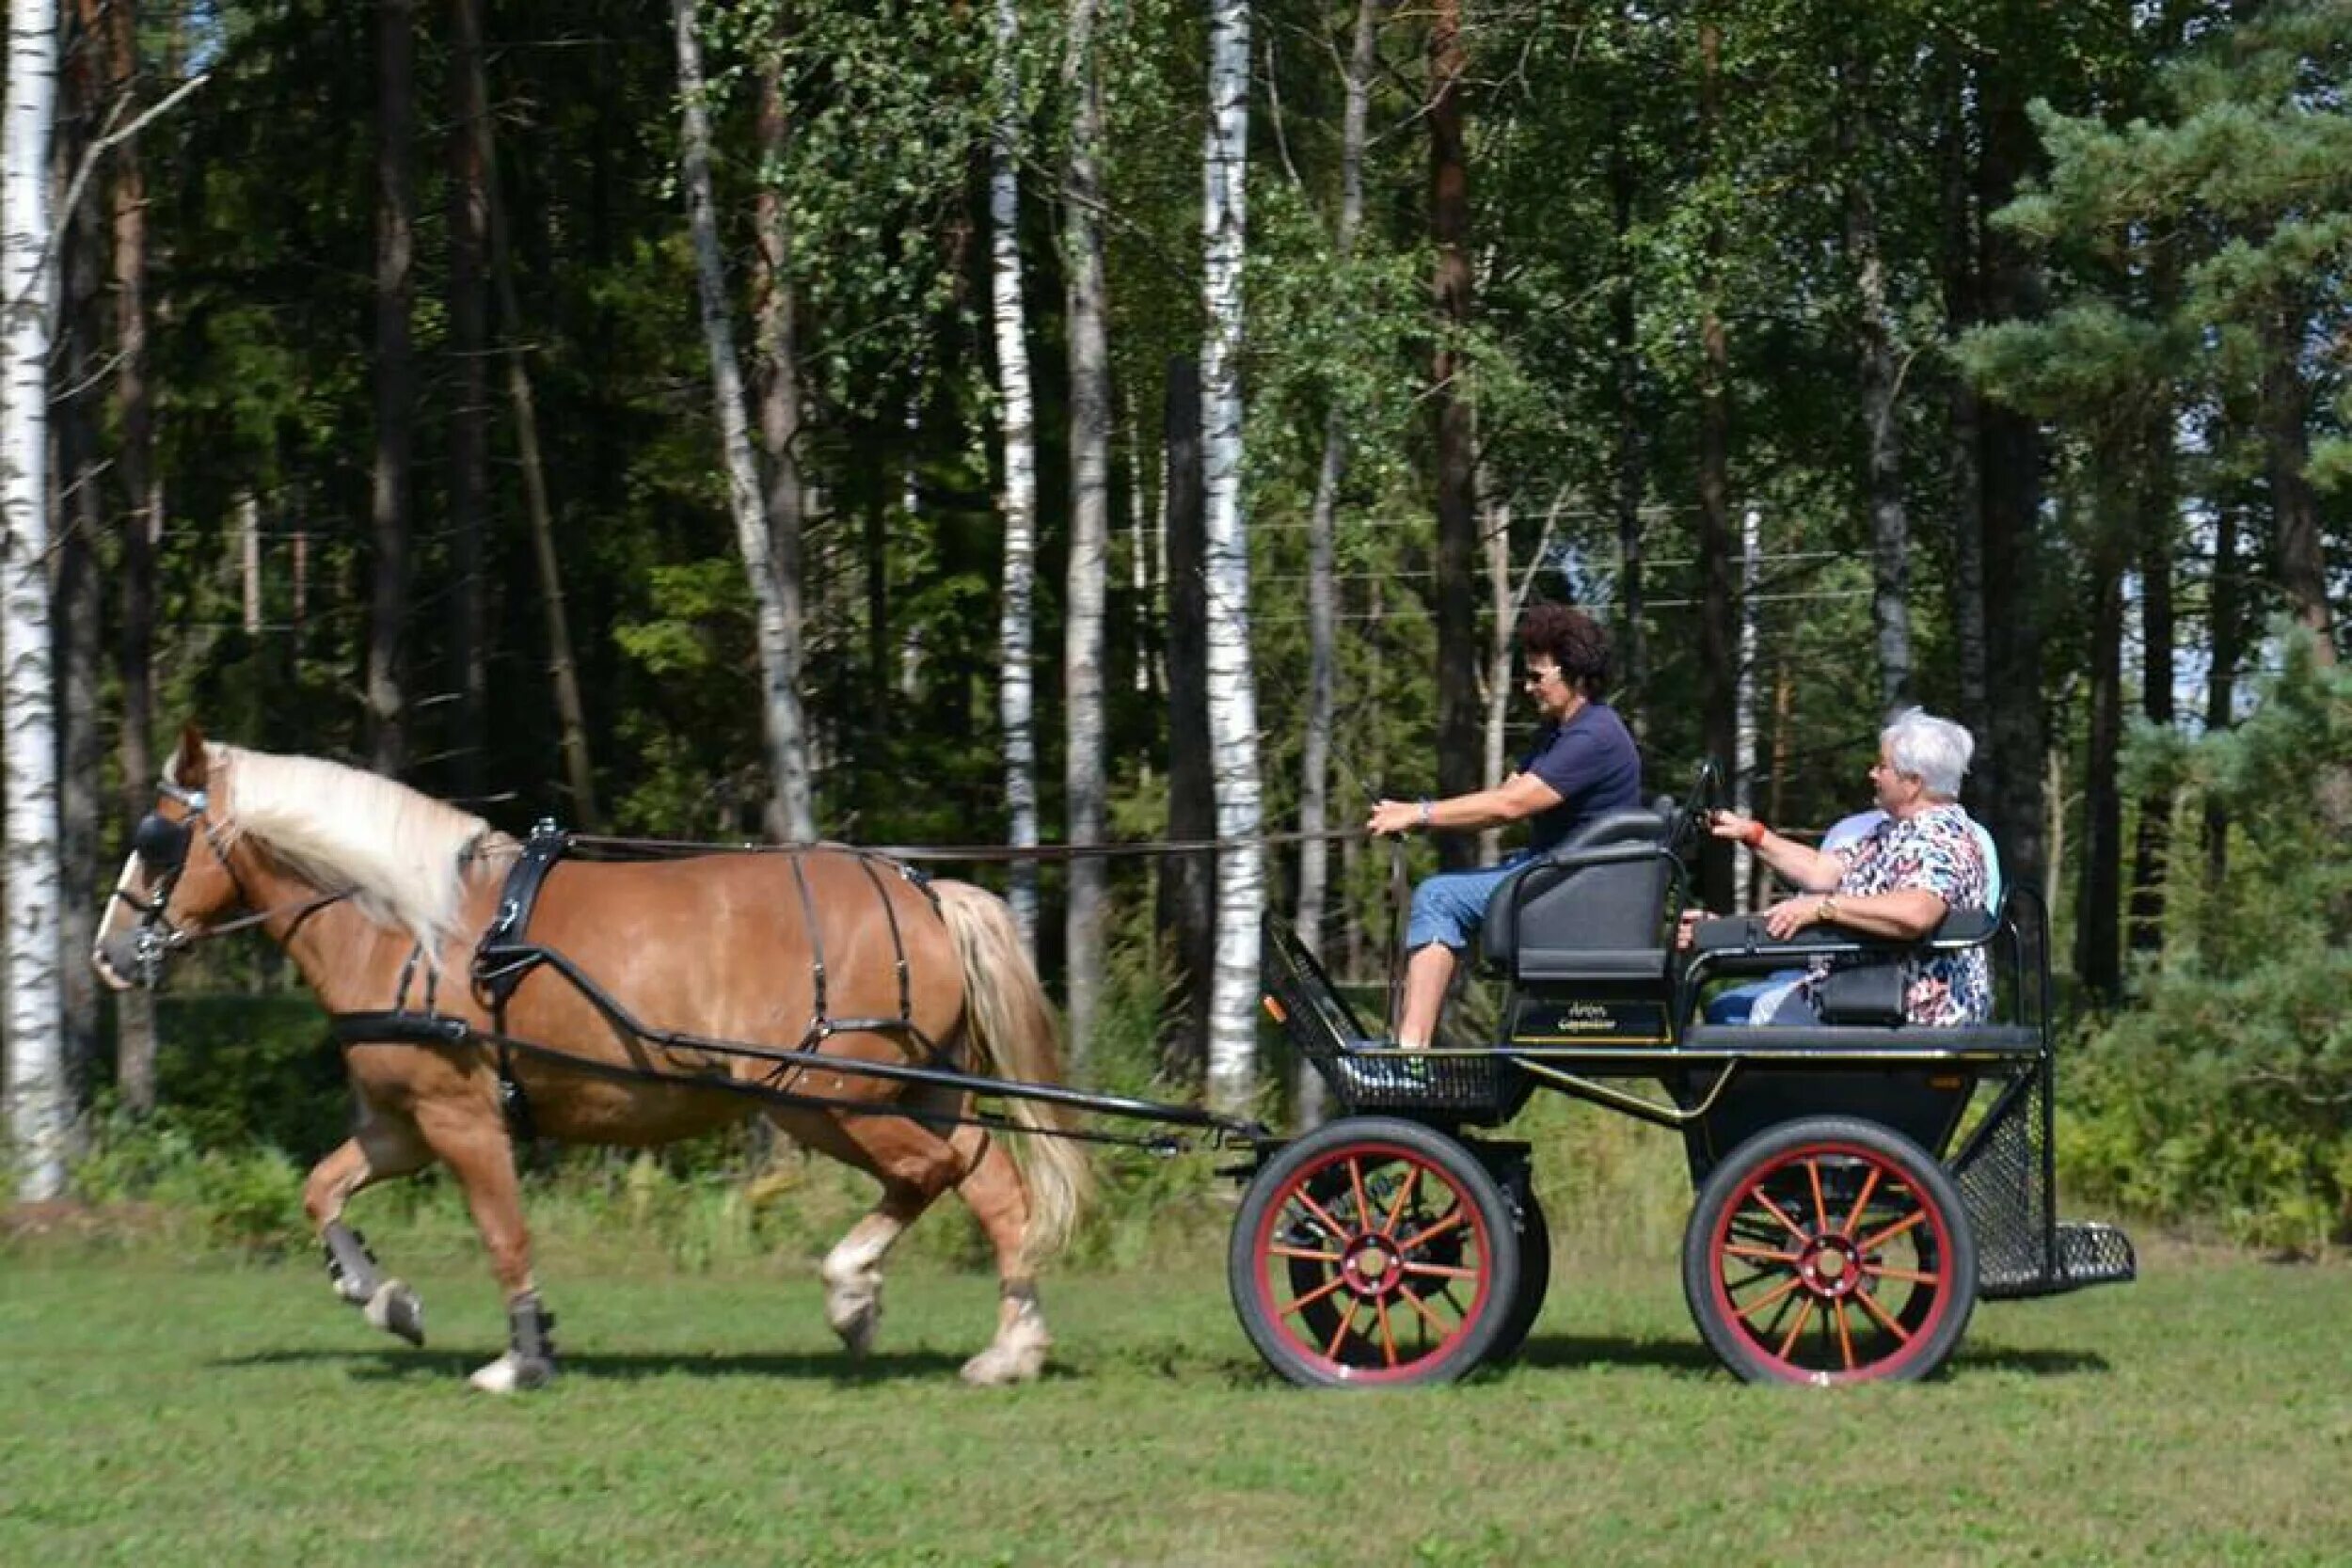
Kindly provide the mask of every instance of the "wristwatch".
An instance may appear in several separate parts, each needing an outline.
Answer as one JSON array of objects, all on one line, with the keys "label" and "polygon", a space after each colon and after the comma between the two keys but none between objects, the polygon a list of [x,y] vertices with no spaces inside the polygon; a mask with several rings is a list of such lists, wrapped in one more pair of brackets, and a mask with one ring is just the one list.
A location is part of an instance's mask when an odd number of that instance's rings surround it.
[{"label": "wristwatch", "polygon": [[1419,825],[1425,830],[1433,824],[1433,815],[1432,804],[1429,799],[1424,797],[1419,800]]},{"label": "wristwatch", "polygon": [[1836,922],[1835,895],[1824,895],[1817,908],[1816,922],[1827,924]]}]

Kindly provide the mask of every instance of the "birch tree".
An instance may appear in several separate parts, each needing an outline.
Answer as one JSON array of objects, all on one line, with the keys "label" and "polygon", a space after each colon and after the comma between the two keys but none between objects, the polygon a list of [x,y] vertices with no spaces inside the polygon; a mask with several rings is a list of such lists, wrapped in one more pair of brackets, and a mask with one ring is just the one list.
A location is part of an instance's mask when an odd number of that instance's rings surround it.
[{"label": "birch tree", "polygon": [[729,503],[754,601],[771,789],[766,828],[771,837],[788,841],[815,836],[792,822],[789,805],[795,787],[805,790],[806,749],[804,718],[792,673],[798,664],[751,440],[744,388],[737,360],[710,182],[710,139],[695,0],[673,0],[683,128],[683,166],[704,327],[728,482]]},{"label": "birch tree", "polygon": [[58,923],[59,810],[49,590],[47,374],[56,258],[53,238],[50,158],[56,82],[58,16],[53,4],[19,3],[9,8],[4,162],[0,162],[0,766],[5,773],[7,1091],[11,1148],[19,1196],[29,1202],[55,1199],[63,1190],[67,1103],[63,1072],[63,1023]]},{"label": "birch tree", "polygon": [[[1036,527],[1034,407],[1026,344],[1023,270],[1018,243],[1018,172],[1021,110],[1018,0],[996,0],[994,14],[993,114],[991,141],[990,187],[992,317],[997,367],[1004,483],[999,501],[1004,531],[999,641],[999,700],[1010,846],[1023,849],[1038,844],[1036,758],[1032,657]],[[1017,860],[1011,868],[1009,900],[1025,944],[1034,952],[1038,919],[1037,876],[1034,862]]]},{"label": "birch tree", "polygon": [[1211,1004],[1208,1084],[1212,1103],[1230,1109],[1244,1105],[1253,1090],[1262,912],[1264,901],[1255,683],[1250,653],[1248,543],[1242,502],[1243,414],[1238,363],[1244,333],[1243,265],[1246,252],[1246,175],[1251,12],[1248,0],[1212,0],[1208,71],[1210,119],[1204,145],[1204,333],[1202,388],[1208,689],[1213,778],[1220,849],[1216,888],[1216,949]]},{"label": "birch tree", "polygon": [[[1104,619],[1108,550],[1111,407],[1100,166],[1103,114],[1093,51],[1101,0],[1070,0],[1063,80],[1073,117],[1064,193],[1064,233],[1070,389],[1071,519],[1065,593],[1064,689],[1067,716],[1065,775],[1067,842],[1077,847],[1101,842],[1105,810]],[[1069,865],[1065,936],[1068,1030],[1073,1062],[1085,1061],[1102,983],[1106,868],[1102,859],[1081,856]]]}]

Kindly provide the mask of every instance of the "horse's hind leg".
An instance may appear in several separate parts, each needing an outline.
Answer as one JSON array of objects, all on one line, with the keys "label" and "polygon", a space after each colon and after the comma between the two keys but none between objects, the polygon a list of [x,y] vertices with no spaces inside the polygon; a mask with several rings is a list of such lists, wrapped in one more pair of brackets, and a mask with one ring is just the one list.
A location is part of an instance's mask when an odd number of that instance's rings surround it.
[{"label": "horse's hind leg", "polygon": [[1026,1244],[1030,1215],[1026,1187],[1006,1147],[978,1128],[961,1128],[957,1143],[977,1145],[967,1157],[968,1171],[957,1190],[987,1235],[996,1253],[1001,1289],[998,1321],[994,1341],[961,1369],[964,1380],[981,1386],[1032,1380],[1041,1373],[1052,1341],[1041,1314]]},{"label": "horse's hind leg", "polygon": [[405,1282],[380,1275],[377,1260],[358,1232],[342,1222],[342,1212],[351,1196],[378,1181],[413,1173],[431,1162],[432,1152],[413,1129],[371,1113],[359,1132],[324,1158],[310,1172],[303,1193],[306,1211],[324,1246],[333,1288],[342,1299],[360,1308],[370,1324],[421,1346],[424,1341],[423,1310],[420,1299]]}]

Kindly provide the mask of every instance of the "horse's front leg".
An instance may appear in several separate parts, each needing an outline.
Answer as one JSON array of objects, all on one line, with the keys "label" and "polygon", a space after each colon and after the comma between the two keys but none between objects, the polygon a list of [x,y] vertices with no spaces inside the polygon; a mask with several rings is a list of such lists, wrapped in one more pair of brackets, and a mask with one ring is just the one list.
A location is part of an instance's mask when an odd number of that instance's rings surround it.
[{"label": "horse's front leg", "polygon": [[510,1336],[507,1352],[473,1372],[469,1380],[477,1389],[503,1393],[545,1386],[555,1374],[554,1318],[541,1304],[532,1277],[529,1233],[523,1218],[519,1186],[511,1141],[493,1099],[468,1097],[465,1102],[434,1101],[418,1107],[419,1129],[434,1151],[455,1173],[506,1301]]},{"label": "horse's front leg", "polygon": [[344,1207],[353,1195],[382,1180],[412,1174],[431,1162],[432,1152],[414,1130],[372,1115],[359,1132],[324,1158],[310,1172],[303,1193],[306,1211],[325,1249],[330,1278],[338,1296],[361,1309],[369,1323],[420,1347],[424,1341],[424,1317],[421,1301],[406,1283],[381,1275],[377,1260],[360,1234],[342,1221]]}]

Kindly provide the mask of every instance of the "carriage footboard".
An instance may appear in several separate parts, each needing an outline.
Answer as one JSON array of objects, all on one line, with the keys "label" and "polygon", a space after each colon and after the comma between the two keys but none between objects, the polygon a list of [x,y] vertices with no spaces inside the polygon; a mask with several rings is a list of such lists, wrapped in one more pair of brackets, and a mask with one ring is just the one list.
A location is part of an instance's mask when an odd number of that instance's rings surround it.
[{"label": "carriage footboard", "polygon": [[2056,1216],[2049,1060],[2046,1056],[1999,1088],[1994,1106],[1950,1163],[1978,1243],[1979,1293],[1988,1300],[2057,1294],[2096,1284],[2127,1282],[2137,1277],[2136,1255],[2129,1238],[2115,1227],[2095,1223],[2059,1223]]}]

